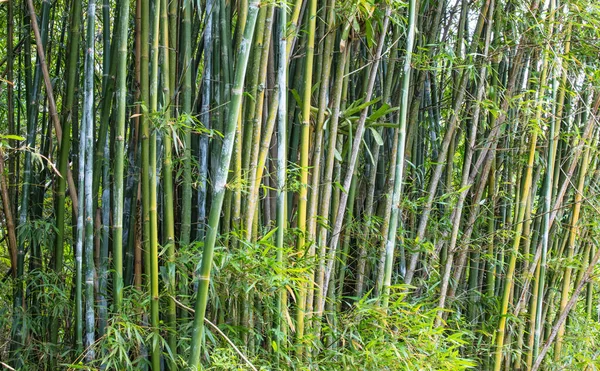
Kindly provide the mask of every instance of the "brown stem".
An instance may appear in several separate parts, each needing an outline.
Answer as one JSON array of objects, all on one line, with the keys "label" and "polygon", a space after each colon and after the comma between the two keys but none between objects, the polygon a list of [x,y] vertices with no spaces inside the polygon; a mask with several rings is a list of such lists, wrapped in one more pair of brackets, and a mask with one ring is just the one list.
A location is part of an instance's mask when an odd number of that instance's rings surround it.
[{"label": "brown stem", "polygon": [[17,243],[14,219],[12,213],[12,205],[11,207],[7,184],[4,173],[4,154],[2,148],[0,148],[0,192],[2,199],[8,233],[8,240],[10,255],[11,268],[13,277],[15,277],[17,271],[16,267],[17,263]]}]

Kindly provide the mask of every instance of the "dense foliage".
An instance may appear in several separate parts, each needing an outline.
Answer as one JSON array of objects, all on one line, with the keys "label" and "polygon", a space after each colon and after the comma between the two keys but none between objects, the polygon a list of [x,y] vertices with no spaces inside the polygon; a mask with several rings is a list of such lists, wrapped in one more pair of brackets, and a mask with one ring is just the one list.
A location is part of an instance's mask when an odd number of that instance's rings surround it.
[{"label": "dense foliage", "polygon": [[600,6],[595,0],[289,0],[44,0],[0,1],[0,151],[0,368],[28,370],[84,369],[125,370],[197,369],[210,370],[593,370],[600,367],[599,283],[596,268],[599,259],[600,115]]}]

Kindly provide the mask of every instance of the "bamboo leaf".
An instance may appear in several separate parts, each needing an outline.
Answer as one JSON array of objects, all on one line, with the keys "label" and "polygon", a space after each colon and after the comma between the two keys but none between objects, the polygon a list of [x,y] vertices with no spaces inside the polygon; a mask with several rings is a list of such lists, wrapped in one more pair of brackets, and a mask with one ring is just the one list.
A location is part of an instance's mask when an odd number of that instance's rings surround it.
[{"label": "bamboo leaf", "polygon": [[337,149],[338,148],[334,148],[334,155],[337,161],[342,162],[343,162],[343,160],[342,156]]},{"label": "bamboo leaf", "polygon": [[25,138],[17,135],[7,134],[9,135],[0,135],[1,140],[2,139],[9,140],[14,140],[21,141],[25,140]]},{"label": "bamboo leaf", "polygon": [[372,127],[369,127],[373,136],[373,138],[377,144],[377,145],[381,146],[384,143],[382,138],[378,131]]},{"label": "bamboo leaf", "polygon": [[375,165],[375,160],[368,146],[365,141],[364,137],[363,136],[362,141],[367,152],[371,161],[371,163],[374,167]]}]

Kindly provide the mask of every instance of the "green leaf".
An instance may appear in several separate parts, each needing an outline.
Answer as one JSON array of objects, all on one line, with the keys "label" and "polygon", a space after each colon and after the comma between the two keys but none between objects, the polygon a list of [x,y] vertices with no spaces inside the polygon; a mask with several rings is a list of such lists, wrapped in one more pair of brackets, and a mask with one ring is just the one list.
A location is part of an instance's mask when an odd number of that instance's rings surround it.
[{"label": "green leaf", "polygon": [[343,160],[341,155],[337,149],[338,148],[334,148],[334,155],[337,161],[342,162]]},{"label": "green leaf", "polygon": [[0,135],[0,138],[10,140],[14,140],[21,141],[25,140],[25,138],[17,135],[8,134],[10,135]]},{"label": "green leaf", "polygon": [[373,27],[371,22],[367,21],[366,23],[365,21],[366,31],[366,36],[367,44],[369,48],[372,48],[374,44],[374,32]]},{"label": "green leaf", "polygon": [[293,96],[296,101],[297,105],[300,106],[302,105],[302,100],[297,90],[296,89],[292,89],[291,92]]},{"label": "green leaf", "polygon": [[458,194],[462,193],[467,190],[471,187],[471,184],[470,184],[468,185],[467,185],[463,187],[456,191]]},{"label": "green leaf", "polygon": [[273,228],[259,240],[259,244],[261,244],[269,241],[270,239],[277,230],[277,228]]},{"label": "green leaf", "polygon": [[352,106],[347,109],[343,112],[343,117],[349,117],[355,114],[360,112],[364,109],[380,101],[381,97],[379,97],[367,102],[366,102],[356,106]]},{"label": "green leaf", "polygon": [[367,122],[374,122],[376,121],[380,118],[388,114],[389,113],[394,112],[399,110],[399,107],[392,107],[392,108],[387,104],[383,104],[382,106],[375,111],[367,118]]},{"label": "green leaf", "polygon": [[375,166],[375,160],[371,152],[364,139],[363,137],[362,140],[363,144],[364,142],[365,148],[368,154],[370,159],[373,166]]},{"label": "green leaf", "polygon": [[378,131],[373,128],[374,127],[369,127],[373,136],[373,138],[378,145],[380,146],[384,145],[382,144],[384,143],[382,138]]}]

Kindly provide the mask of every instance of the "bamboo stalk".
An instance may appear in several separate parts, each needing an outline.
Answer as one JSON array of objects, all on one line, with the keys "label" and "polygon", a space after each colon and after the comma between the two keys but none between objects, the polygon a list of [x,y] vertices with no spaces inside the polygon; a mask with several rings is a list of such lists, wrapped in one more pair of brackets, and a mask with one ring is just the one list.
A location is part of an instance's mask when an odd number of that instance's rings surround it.
[{"label": "bamboo stalk", "polygon": [[397,235],[400,206],[400,200],[402,196],[402,188],[406,138],[407,116],[409,105],[408,100],[410,81],[412,54],[416,31],[416,0],[410,0],[409,6],[408,34],[406,48],[406,54],[403,69],[403,76],[401,92],[400,113],[398,117],[398,147],[396,155],[396,166],[393,186],[391,214],[386,241],[386,252],[382,296],[382,307],[387,308],[389,303],[389,299],[394,253]]},{"label": "bamboo stalk", "polygon": [[189,366],[197,368],[199,364],[202,339],[204,327],[203,327],[208,299],[208,291],[212,261],[217,235],[220,215],[223,203],[224,195],[235,135],[237,122],[239,117],[246,70],[251,49],[251,42],[254,32],[258,10],[258,1],[254,0],[248,4],[248,16],[244,30],[244,35],[241,41],[238,51],[234,82],[230,104],[221,156],[221,161],[214,182],[207,234],[205,238],[204,250],[201,264],[193,327],[192,343],[189,361]]},{"label": "bamboo stalk", "polygon": [[128,28],[129,10],[129,1],[122,0],[118,2],[120,18],[116,32],[116,51],[115,62],[117,65],[117,69],[115,89],[116,93],[115,106],[115,124],[114,145],[115,151],[114,172],[113,177],[114,181],[113,202],[113,247],[112,254],[114,274],[113,275],[113,298],[114,312],[120,313],[123,299],[123,222],[124,200],[123,178],[124,170],[124,151],[127,93],[126,78],[127,80],[127,40]]},{"label": "bamboo stalk", "polygon": [[[287,146],[287,123],[286,119],[287,111],[287,61],[287,40],[286,36],[287,24],[287,12],[285,8],[285,0],[282,0],[278,12],[279,17],[278,40],[278,52],[279,61],[277,71],[278,106],[277,117],[277,182],[276,219],[277,233],[276,237],[277,257],[277,262],[283,267],[285,263],[283,254],[284,244],[284,239],[287,225],[285,216],[286,194],[286,166],[287,158],[286,154]],[[277,299],[276,333],[284,335],[276,337],[277,353],[276,359],[279,363],[279,350],[286,340],[283,326],[284,322],[284,318],[283,312],[286,305],[286,293],[285,288],[280,288]]]},{"label": "bamboo stalk", "polygon": [[[213,65],[213,21],[215,10],[215,6],[213,0],[207,0],[206,4],[203,36],[204,40],[204,69],[202,77],[202,102],[200,110],[200,121],[207,129],[211,129],[211,102]],[[198,211],[197,224],[197,240],[203,240],[205,232],[207,198],[208,190],[207,186],[208,174],[209,143],[207,135],[200,135],[198,147],[198,164],[199,180],[197,206]]]},{"label": "bamboo stalk", "polygon": [[[271,39],[274,8],[272,3],[266,10],[262,43],[258,48],[260,59],[257,76],[259,82],[257,95],[255,98],[252,137],[249,160],[249,172],[248,181],[250,189],[247,201],[245,224],[246,239],[250,241],[253,228],[253,222],[257,206],[259,187],[262,177],[266,156],[266,151],[270,142],[271,131],[268,123],[264,134],[262,128],[263,109],[265,100],[266,81],[267,69]],[[272,104],[270,111],[269,117],[274,117],[275,110],[277,109],[277,104]],[[261,133],[265,140],[261,142]],[[269,141],[265,141],[268,137]]]},{"label": "bamboo stalk", "polygon": [[[159,286],[158,247],[158,225],[157,186],[157,131],[155,127],[145,127],[150,136],[147,162],[142,164],[142,171],[148,173],[148,212],[148,229],[149,229],[147,246],[149,250],[150,268],[149,275],[151,300],[150,305],[150,322],[155,339],[151,342],[151,361],[153,370],[159,370],[161,366],[161,345],[157,338],[160,336],[159,309]],[[149,93],[149,114],[158,115],[159,55],[160,27],[161,11],[161,1],[156,1],[152,22],[151,67]],[[154,126],[154,121],[147,116],[145,126]]]},{"label": "bamboo stalk", "polygon": [[[171,65],[175,53],[169,50],[171,36],[170,31],[171,21],[168,16],[167,5],[167,0],[161,0],[161,67],[162,71],[161,78],[161,84],[163,92],[163,103],[164,117],[167,129],[163,136],[164,156],[163,163],[164,167],[162,176],[164,189],[163,200],[163,237],[164,243],[167,247],[167,260],[166,264],[167,274],[167,290],[169,294],[167,314],[168,338],[168,345],[173,356],[177,357],[177,315],[175,299],[176,291],[176,255],[174,209],[172,152],[172,143],[171,108],[172,102],[171,98],[174,76],[173,71],[175,67]],[[177,369],[176,364],[169,362],[169,369]]]},{"label": "bamboo stalk", "polygon": [[[327,9],[327,30],[322,53],[323,53],[319,66],[321,70],[319,85],[319,97],[313,145],[312,166],[311,190],[307,212],[308,234],[308,239],[311,244],[309,250],[309,256],[314,255],[318,241],[316,240],[318,203],[320,195],[322,148],[324,145],[324,135],[325,113],[328,97],[327,90],[329,87],[331,68],[333,61],[333,46],[336,35],[334,27],[334,16],[335,2],[329,2]],[[319,290],[314,291],[314,286],[319,287],[323,286],[324,272],[325,244],[319,245],[317,271],[310,283],[307,307],[308,312],[313,312],[313,301],[320,302],[324,293]],[[315,322],[315,335],[320,338],[320,322]],[[329,214],[327,210],[323,218],[327,218]]]},{"label": "bamboo stalk", "polygon": [[[192,45],[192,35],[191,28],[193,5],[192,0],[184,0],[182,3],[182,9],[183,19],[181,25],[181,50],[180,52],[181,60],[180,64],[182,69],[182,84],[181,91],[182,101],[181,110],[184,115],[190,115],[192,112]],[[180,242],[183,246],[187,246],[190,242],[192,198],[191,148],[191,132],[189,128],[184,129],[183,152],[183,169],[181,217]]]},{"label": "bamboo stalk", "polygon": [[[95,356],[92,346],[95,341],[94,279],[96,274],[93,256],[94,240],[94,217],[92,185],[94,162],[93,140],[94,122],[94,59],[95,47],[94,47],[96,8],[95,0],[89,0],[87,11],[86,49],[84,75],[84,101],[82,121],[81,141],[85,150],[84,183],[85,202],[81,200],[85,208],[85,250],[84,254],[85,264],[85,335],[84,346],[89,349],[86,354],[86,361],[91,362]],[[84,161],[83,156],[80,160],[80,180],[81,178],[81,165]]]},{"label": "bamboo stalk", "polygon": [[[300,155],[299,159],[301,187],[298,194],[298,203],[297,226],[299,233],[296,245],[297,249],[302,252],[306,250],[307,246],[312,241],[307,241],[308,234],[307,225],[308,190],[309,170],[310,128],[313,65],[314,63],[314,51],[316,27],[317,0],[309,0],[308,5],[306,44],[306,52],[304,66],[304,80],[302,101],[300,143]],[[307,283],[301,283],[298,289],[296,307],[296,342],[298,346],[296,349],[296,357],[301,358],[305,347],[301,346],[304,342],[307,289]]]}]

